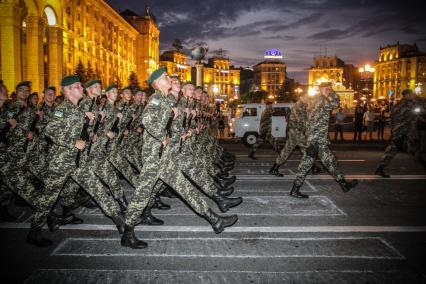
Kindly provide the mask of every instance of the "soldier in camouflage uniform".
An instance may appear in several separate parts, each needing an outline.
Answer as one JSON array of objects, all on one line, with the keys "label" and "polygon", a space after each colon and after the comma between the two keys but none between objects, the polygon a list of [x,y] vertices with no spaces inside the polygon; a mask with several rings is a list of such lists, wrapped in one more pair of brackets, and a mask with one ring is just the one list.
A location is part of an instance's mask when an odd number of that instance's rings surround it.
[{"label": "soldier in camouflage uniform", "polygon": [[[8,222],[16,221],[16,217],[10,214],[8,210],[8,206],[13,195],[12,193],[2,181],[0,178],[0,220]],[[16,120],[12,119],[8,119],[7,114],[7,104],[8,96],[7,89],[1,81],[0,86],[0,131],[9,123],[13,129],[16,125]],[[4,141],[0,140],[0,168],[3,166],[7,159],[7,146]]]},{"label": "soldier in camouflage uniform", "polygon": [[143,114],[143,124],[145,128],[143,149],[144,153],[145,161],[141,174],[143,178],[142,184],[136,188],[133,198],[127,209],[125,231],[121,241],[121,245],[133,248],[144,248],[147,244],[135,238],[134,227],[143,211],[149,202],[149,198],[154,198],[155,194],[147,196],[144,189],[153,189],[159,179],[173,188],[191,207],[196,212],[207,219],[217,233],[222,232],[224,228],[233,225],[237,220],[237,216],[222,217],[216,214],[210,209],[203,198],[179,170],[178,161],[174,158],[179,148],[170,144],[174,143],[167,132],[166,127],[169,119],[176,119],[179,115],[179,111],[167,98],[168,92],[171,86],[170,81],[165,68],[160,68],[152,73],[148,81],[153,86],[156,91],[150,98]]},{"label": "soldier in camouflage uniform", "polygon": [[30,81],[25,81],[20,83],[16,87],[16,101],[10,104],[7,111],[7,119],[14,119],[16,122],[16,127],[10,129],[7,134],[7,141],[9,141],[6,152],[6,162],[0,170],[1,179],[8,187],[10,189],[24,199],[27,203],[31,204],[30,200],[32,200],[35,190],[31,181],[33,177],[28,170],[28,159],[27,150],[24,146],[27,140],[31,140],[35,137],[30,131],[31,122],[35,119],[36,114],[31,108],[27,108],[27,99],[30,92]]},{"label": "soldier in camouflage uniform", "polygon": [[392,108],[390,115],[390,121],[389,125],[391,130],[391,134],[390,141],[386,149],[378,168],[376,169],[375,174],[386,178],[390,177],[384,170],[390,163],[398,151],[405,150],[405,151],[409,150],[408,148],[415,146],[410,143],[412,141],[410,138],[411,130],[415,127],[416,115],[415,108],[422,109],[417,103],[416,95],[409,89],[405,89],[402,93],[403,98]]},{"label": "soldier in camouflage uniform", "polygon": [[319,86],[319,93],[313,98],[308,100],[306,105],[307,115],[306,133],[307,139],[307,146],[306,151],[299,165],[295,181],[289,195],[298,198],[307,198],[308,195],[300,193],[300,189],[304,182],[306,175],[311,168],[317,156],[318,156],[331,175],[337,180],[344,192],[348,192],[349,190],[357,185],[357,180],[347,181],[345,180],[343,174],[337,169],[337,161],[334,155],[329,148],[330,141],[329,140],[328,132],[330,113],[333,109],[338,107],[340,103],[339,97],[327,83]]},{"label": "soldier in camouflage uniform", "polygon": [[[306,101],[310,98],[307,94],[301,97],[292,107],[288,125],[287,139],[285,145],[276,159],[276,160],[269,172],[274,175],[280,177],[284,176],[279,171],[279,167],[284,163],[285,163],[297,146],[299,148],[303,155],[305,155],[305,150],[307,146],[305,133],[307,117],[306,106]],[[315,174],[319,172],[319,167],[314,164],[311,171]]]},{"label": "soldier in camouflage uniform", "polygon": [[78,104],[79,100],[83,97],[83,90],[78,76],[68,76],[63,79],[61,83],[62,88],[65,98],[64,102],[56,107],[53,118],[49,122],[45,129],[45,135],[52,139],[53,144],[48,154],[48,174],[44,179],[44,190],[33,199],[32,204],[35,208],[35,212],[30,231],[27,237],[27,242],[39,246],[49,246],[52,242],[42,236],[41,229],[52,207],[55,203],[67,179],[71,178],[86,190],[95,200],[106,215],[111,217],[120,232],[122,232],[124,224],[123,220],[120,215],[120,209],[112,198],[107,195],[102,184],[93,171],[83,159],[77,167],[76,158],[80,150],[82,158],[85,156],[83,152],[86,146],[86,141],[81,139],[81,132],[86,116],[93,122],[94,116],[91,112],[84,113],[79,109]]},{"label": "soldier in camouflage uniform", "polygon": [[272,111],[273,113],[272,103],[267,103],[264,111],[261,116],[259,132],[259,138],[256,142],[252,147],[252,149],[248,157],[254,160],[256,159],[254,155],[257,150],[263,143],[267,142],[273,146],[274,150],[276,149],[276,145],[274,137],[273,137],[271,132],[272,122]]}]

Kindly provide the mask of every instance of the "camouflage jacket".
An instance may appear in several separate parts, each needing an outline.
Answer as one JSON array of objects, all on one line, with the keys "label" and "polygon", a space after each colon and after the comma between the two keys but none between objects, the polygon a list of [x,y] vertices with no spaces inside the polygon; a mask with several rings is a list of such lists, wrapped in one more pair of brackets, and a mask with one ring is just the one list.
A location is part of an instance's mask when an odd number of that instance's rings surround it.
[{"label": "camouflage jacket", "polygon": [[16,114],[20,113],[16,119],[17,123],[16,127],[14,129],[10,129],[8,135],[9,144],[9,148],[21,149],[24,150],[24,146],[31,124],[36,116],[33,108],[26,107],[22,102],[16,101],[11,104],[8,109],[7,114],[7,118],[10,119]]},{"label": "camouflage jacket", "polygon": [[306,129],[306,134],[308,143],[314,142],[322,144],[328,144],[329,142],[328,132],[330,115],[331,111],[339,106],[340,102],[339,96],[333,92],[327,96],[319,95],[306,101],[307,118]]},{"label": "camouflage jacket", "polygon": [[260,127],[259,131],[261,136],[270,135],[271,131],[272,123],[272,115],[273,109],[271,108],[266,108],[262,114],[261,117],[260,123]]},{"label": "camouflage jacket", "polygon": [[414,111],[415,105],[414,101],[403,98],[403,99],[398,102],[392,109],[390,115],[390,119],[389,124],[391,131],[393,137],[407,136],[409,132],[414,115]]},{"label": "camouflage jacket", "polygon": [[300,132],[305,132],[307,118],[306,105],[302,98],[301,98],[294,104],[291,110],[288,127],[289,128],[296,130]]}]

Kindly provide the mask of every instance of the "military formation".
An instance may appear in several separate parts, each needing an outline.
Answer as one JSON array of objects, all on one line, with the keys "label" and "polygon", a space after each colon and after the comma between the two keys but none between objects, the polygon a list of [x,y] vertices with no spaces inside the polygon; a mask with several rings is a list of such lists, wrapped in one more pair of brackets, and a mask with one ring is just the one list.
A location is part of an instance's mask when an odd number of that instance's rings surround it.
[{"label": "military formation", "polygon": [[[80,224],[85,222],[73,213],[78,207],[99,208],[115,224],[121,237],[121,246],[137,249],[145,248],[149,245],[135,236],[134,229],[138,224],[153,225],[163,225],[163,221],[152,215],[151,208],[167,210],[171,207],[161,200],[161,196],[178,197],[211,225],[216,234],[237,222],[237,215],[220,215],[207,203],[207,199],[212,199],[222,213],[242,203],[242,197],[230,197],[236,177],[228,173],[233,169],[235,157],[218,144],[211,131],[217,121],[215,111],[206,92],[201,88],[188,83],[182,86],[178,78],[170,77],[164,68],[159,68],[150,75],[148,82],[155,91],[149,96],[139,88],[129,86],[119,90],[118,85],[112,84],[103,89],[101,80],[90,80],[83,85],[78,76],[65,76],[61,82],[61,96],[64,100],[59,102],[56,87],[49,87],[44,90],[41,104],[31,94],[31,83],[27,81],[18,84],[11,100],[4,84],[0,85],[0,219],[11,223],[17,219],[7,210],[11,203],[29,206],[34,212],[27,238],[28,243],[41,247],[50,246],[53,242],[42,235],[42,228],[46,222],[52,232],[65,225]],[[125,180],[134,190],[131,199],[126,195],[121,179]]]}]

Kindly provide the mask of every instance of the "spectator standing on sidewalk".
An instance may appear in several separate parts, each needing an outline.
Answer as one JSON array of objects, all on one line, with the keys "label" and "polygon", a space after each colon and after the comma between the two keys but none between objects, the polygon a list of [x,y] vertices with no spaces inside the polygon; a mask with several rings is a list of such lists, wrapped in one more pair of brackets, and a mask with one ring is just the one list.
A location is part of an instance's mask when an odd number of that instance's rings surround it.
[{"label": "spectator standing on sidewalk", "polygon": [[347,116],[343,113],[343,109],[341,107],[337,110],[339,111],[336,113],[335,132],[334,141],[337,141],[338,132],[340,135],[341,141],[344,141],[343,135],[343,131],[344,121],[346,117]]},{"label": "spectator standing on sidewalk", "polygon": [[360,142],[362,139],[362,137],[361,137],[363,130],[363,110],[361,106],[359,105],[357,105],[355,109],[354,116],[354,134],[353,141],[356,142],[357,138]]},{"label": "spectator standing on sidewalk", "polygon": [[364,114],[363,118],[365,127],[366,127],[365,140],[367,139],[367,134],[369,135],[369,139],[372,140],[373,140],[372,133],[373,135],[374,128],[375,114],[371,106],[368,106],[367,110]]},{"label": "spectator standing on sidewalk", "polygon": [[220,116],[220,118],[218,122],[218,128],[219,134],[219,138],[224,138],[224,131],[225,127],[224,116]]},{"label": "spectator standing on sidewalk", "polygon": [[383,140],[384,138],[384,130],[386,122],[387,117],[386,116],[386,107],[384,106],[382,106],[380,110],[380,112],[378,118],[378,132],[377,134],[378,140]]}]

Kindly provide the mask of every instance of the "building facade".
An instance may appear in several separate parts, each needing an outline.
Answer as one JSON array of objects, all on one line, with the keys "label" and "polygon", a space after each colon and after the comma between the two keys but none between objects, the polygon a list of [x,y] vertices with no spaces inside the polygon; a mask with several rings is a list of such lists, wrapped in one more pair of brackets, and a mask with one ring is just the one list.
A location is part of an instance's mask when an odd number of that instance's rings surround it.
[{"label": "building facade", "polygon": [[182,82],[191,82],[191,66],[187,62],[187,57],[182,51],[174,50],[166,51],[160,56],[160,66],[166,67],[168,74],[178,76]]},{"label": "building facade", "polygon": [[[424,87],[426,83],[426,54],[419,51],[417,45],[399,44],[399,41],[397,44],[380,47],[379,57],[374,66],[374,94],[375,98],[387,98],[392,97],[398,101],[401,97],[401,92],[407,88],[414,89],[419,85]],[[425,92],[422,91],[421,95],[425,96]]]},{"label": "building facade", "polygon": [[125,84],[131,71],[135,71],[140,82],[144,82],[152,71],[158,67],[159,30],[149,10],[142,16],[126,14],[122,16],[118,13],[103,0],[21,0],[11,1],[1,0],[0,7],[2,14],[0,18],[0,77],[11,91],[20,80],[31,80],[33,91],[41,92],[46,86],[53,85],[58,87],[62,77],[73,73],[80,60],[86,67],[90,66],[95,74],[101,78],[104,83],[121,82]]},{"label": "building facade", "polygon": [[313,86],[316,82],[321,81],[332,81],[335,83],[341,84],[347,88],[351,89],[359,85],[359,77],[358,70],[351,64],[347,64],[336,56],[322,56],[324,55],[314,57],[314,64],[309,68],[308,73],[308,85]]},{"label": "building facade", "polygon": [[[224,57],[220,56],[216,56],[208,59],[208,64],[203,64],[202,69],[203,86],[209,95],[213,97],[218,101],[224,101],[224,102],[238,98],[240,95],[240,69],[234,69],[230,64],[229,58]],[[195,66],[192,70],[192,78],[196,79],[196,69]]]},{"label": "building facade", "polygon": [[275,60],[269,60],[263,61],[253,66],[254,76],[254,84],[264,91],[267,92],[267,96],[271,98],[271,100],[273,96],[274,98],[278,97],[280,89],[282,88],[286,81],[286,64],[281,60],[273,59]]}]

